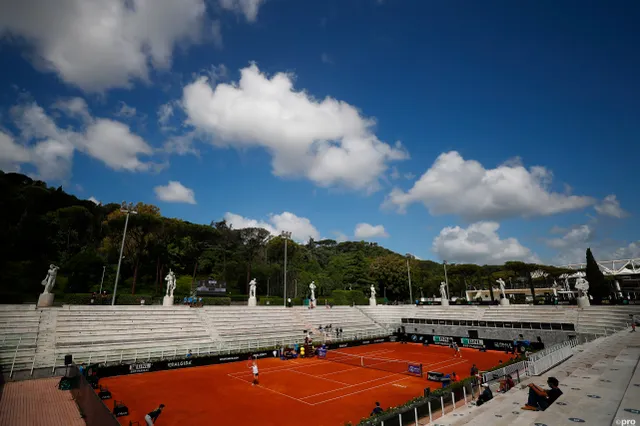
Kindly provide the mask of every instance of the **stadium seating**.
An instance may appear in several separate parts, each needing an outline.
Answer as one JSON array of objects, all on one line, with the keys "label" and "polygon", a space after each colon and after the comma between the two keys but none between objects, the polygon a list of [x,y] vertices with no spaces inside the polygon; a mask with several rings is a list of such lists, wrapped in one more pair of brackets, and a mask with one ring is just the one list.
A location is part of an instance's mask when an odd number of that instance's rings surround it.
[{"label": "stadium seating", "polygon": [[[442,426],[479,425],[491,424],[496,426],[545,424],[552,425],[568,425],[585,420],[590,424],[602,425],[611,424],[614,419],[638,418],[637,414],[619,411],[627,407],[636,408],[638,397],[638,387],[633,385],[640,379],[637,367],[640,357],[640,333],[630,333],[628,328],[618,333],[597,339],[576,347],[574,356],[541,376],[527,379],[506,394],[495,393],[498,383],[493,383],[494,399],[480,407],[470,404],[447,414],[437,420],[437,424]],[[558,378],[563,395],[553,405],[543,412],[520,410],[527,400],[528,389],[525,385],[532,382],[546,388],[546,378],[552,376]],[[619,404],[626,401],[632,404]]]},{"label": "stadium seating", "polygon": [[10,371],[12,363],[16,370],[31,368],[35,355],[41,312],[36,310],[34,305],[0,305],[0,365],[4,366],[5,371]]},{"label": "stadium seating", "polygon": [[195,311],[187,307],[137,306],[95,306],[89,307],[68,305],[58,310],[55,331],[55,352],[59,354],[73,354],[75,362],[88,362],[90,358],[94,360],[117,355],[123,350],[134,349],[142,353],[148,348],[164,347],[167,352],[179,347],[181,352],[184,348],[212,345],[213,341],[207,329]]},{"label": "stadium seating", "polygon": [[294,340],[301,341],[304,337],[303,330],[308,328],[303,318],[296,314],[296,310],[283,307],[261,307],[231,306],[229,307],[208,307],[202,308],[207,324],[216,332],[226,348],[249,347],[250,343],[256,344],[260,341],[268,346]]},{"label": "stadium seating", "polygon": [[352,307],[344,306],[335,306],[329,310],[322,306],[314,309],[302,308],[295,308],[299,313],[307,325],[316,330],[321,326],[325,327],[330,324],[332,325],[332,331],[326,334],[327,338],[335,338],[335,328],[343,328],[343,338],[353,338],[357,336],[376,335],[374,334],[383,335],[388,331],[385,328],[375,323],[360,310]]}]

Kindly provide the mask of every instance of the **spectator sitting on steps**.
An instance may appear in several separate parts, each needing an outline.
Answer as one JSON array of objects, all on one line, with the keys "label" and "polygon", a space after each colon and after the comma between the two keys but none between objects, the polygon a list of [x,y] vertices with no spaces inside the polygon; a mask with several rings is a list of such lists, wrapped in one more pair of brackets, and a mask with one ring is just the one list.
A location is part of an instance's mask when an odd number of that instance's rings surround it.
[{"label": "spectator sitting on steps", "polygon": [[504,379],[500,381],[500,385],[499,392],[505,393],[506,392],[513,388],[515,384],[511,376],[512,375],[506,375]]},{"label": "spectator sitting on steps", "polygon": [[558,388],[559,382],[557,378],[553,377],[548,377],[547,382],[550,388],[549,390],[545,390],[532,383],[528,385],[529,391],[528,401],[526,405],[522,407],[522,409],[536,411],[540,410],[544,411],[564,393]]},{"label": "spectator sitting on steps", "polygon": [[485,383],[481,385],[484,389],[476,402],[476,405],[479,406],[491,400],[493,397],[492,391],[487,383]]}]

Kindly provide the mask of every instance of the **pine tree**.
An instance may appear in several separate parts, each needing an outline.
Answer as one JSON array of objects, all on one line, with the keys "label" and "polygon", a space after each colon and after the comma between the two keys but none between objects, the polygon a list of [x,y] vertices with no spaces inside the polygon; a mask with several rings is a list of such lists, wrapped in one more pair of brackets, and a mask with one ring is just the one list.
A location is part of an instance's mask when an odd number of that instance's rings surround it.
[{"label": "pine tree", "polygon": [[609,285],[606,283],[604,275],[600,269],[589,247],[586,251],[586,279],[589,283],[589,292],[594,298],[601,299],[606,298],[610,293]]}]

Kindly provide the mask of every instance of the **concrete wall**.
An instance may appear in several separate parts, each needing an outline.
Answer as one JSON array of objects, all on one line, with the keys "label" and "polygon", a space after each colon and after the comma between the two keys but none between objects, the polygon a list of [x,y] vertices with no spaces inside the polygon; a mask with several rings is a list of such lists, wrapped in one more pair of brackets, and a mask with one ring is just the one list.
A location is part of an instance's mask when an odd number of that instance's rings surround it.
[{"label": "concrete wall", "polygon": [[414,333],[421,334],[438,335],[462,337],[469,337],[468,330],[477,330],[479,339],[514,340],[519,339],[518,335],[522,334],[525,340],[537,341],[538,335],[544,344],[548,346],[569,340],[571,336],[575,337],[578,333],[576,332],[552,330],[537,330],[473,327],[442,325],[414,324],[403,324],[407,333],[410,334]]}]

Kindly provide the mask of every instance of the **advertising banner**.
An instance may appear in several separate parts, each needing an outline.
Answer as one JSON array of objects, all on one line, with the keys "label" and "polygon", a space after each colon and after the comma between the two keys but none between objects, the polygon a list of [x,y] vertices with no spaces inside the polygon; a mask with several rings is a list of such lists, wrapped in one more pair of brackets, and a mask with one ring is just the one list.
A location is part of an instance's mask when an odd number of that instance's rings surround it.
[{"label": "advertising banner", "polygon": [[226,282],[211,279],[207,280],[201,280],[197,282],[196,287],[196,296],[220,296],[226,294]]}]

